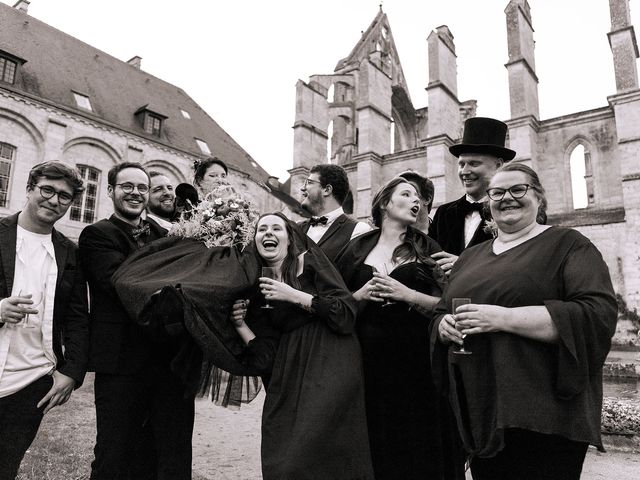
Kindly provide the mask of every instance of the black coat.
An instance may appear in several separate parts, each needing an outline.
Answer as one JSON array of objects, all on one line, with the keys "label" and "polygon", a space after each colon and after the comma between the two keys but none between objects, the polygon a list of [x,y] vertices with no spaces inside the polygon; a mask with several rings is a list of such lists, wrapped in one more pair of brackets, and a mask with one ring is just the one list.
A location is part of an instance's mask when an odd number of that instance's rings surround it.
[{"label": "black coat", "polygon": [[489,234],[482,231],[486,225],[484,219],[480,224],[471,240],[469,244],[465,248],[464,241],[464,232],[466,211],[460,206],[465,200],[465,196],[459,199],[442,205],[437,209],[429,229],[429,236],[435,240],[442,248],[446,252],[456,255],[460,255],[464,249],[494,238]]},{"label": "black coat", "polygon": [[[115,290],[111,278],[114,273],[130,254],[139,248],[130,233],[132,227],[113,216],[86,227],[82,232],[79,239],[80,254],[90,291],[90,340],[89,369],[96,372],[118,374],[132,374],[149,365],[152,357],[152,344],[150,339],[142,329],[129,318]],[[150,232],[144,241],[149,242],[164,236],[167,231],[151,220],[147,220],[150,226]]]},{"label": "black coat", "polygon": [[[76,388],[82,384],[87,367],[89,344],[87,302],[87,290],[77,246],[65,236],[54,229],[52,233],[52,239],[58,271],[54,301],[53,320],[53,348],[57,361],[56,369],[61,373],[76,380]],[[8,298],[11,294],[14,280],[18,213],[0,220],[0,298]],[[0,323],[0,329],[5,324]]]},{"label": "black coat", "polygon": [[[357,222],[346,215],[342,214],[332,223],[317,244],[323,251],[328,258],[333,262],[336,258],[338,254],[349,242],[357,224]],[[310,227],[308,219],[298,224],[306,235]]]}]

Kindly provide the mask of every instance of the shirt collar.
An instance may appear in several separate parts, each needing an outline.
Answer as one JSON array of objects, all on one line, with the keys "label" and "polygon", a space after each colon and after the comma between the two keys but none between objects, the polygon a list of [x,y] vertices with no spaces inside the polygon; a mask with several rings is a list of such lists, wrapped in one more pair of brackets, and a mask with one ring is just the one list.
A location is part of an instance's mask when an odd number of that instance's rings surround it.
[{"label": "shirt collar", "polygon": [[327,224],[330,224],[343,214],[344,214],[343,208],[339,207],[338,209],[332,211],[325,214],[323,215],[328,218],[327,219]]},{"label": "shirt collar", "polygon": [[487,195],[486,195],[479,200],[475,200],[471,198],[467,193],[465,196],[465,199],[470,203],[484,203],[488,201],[489,199]]}]

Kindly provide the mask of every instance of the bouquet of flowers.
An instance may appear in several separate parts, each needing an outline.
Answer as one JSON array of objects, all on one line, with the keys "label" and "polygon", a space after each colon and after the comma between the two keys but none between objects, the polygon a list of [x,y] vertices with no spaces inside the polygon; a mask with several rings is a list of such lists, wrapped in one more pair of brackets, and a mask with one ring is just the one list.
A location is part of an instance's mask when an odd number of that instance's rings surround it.
[{"label": "bouquet of flowers", "polygon": [[245,199],[228,184],[221,184],[209,193],[205,197],[198,205],[192,205],[190,212],[184,212],[179,221],[173,225],[168,235],[201,240],[208,248],[217,247],[239,246],[241,250],[253,240],[256,222],[259,217],[259,213],[249,200]]}]

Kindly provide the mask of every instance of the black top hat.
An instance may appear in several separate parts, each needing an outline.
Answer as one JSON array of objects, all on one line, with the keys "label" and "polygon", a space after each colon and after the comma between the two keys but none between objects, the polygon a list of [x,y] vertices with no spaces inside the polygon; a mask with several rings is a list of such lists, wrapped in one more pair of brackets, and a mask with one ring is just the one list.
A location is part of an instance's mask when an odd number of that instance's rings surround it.
[{"label": "black top hat", "polygon": [[503,122],[495,119],[482,117],[472,117],[465,121],[462,143],[450,146],[449,151],[456,157],[464,153],[491,154],[505,161],[510,161],[515,157],[516,152],[505,147],[505,142],[507,130],[507,125]]}]

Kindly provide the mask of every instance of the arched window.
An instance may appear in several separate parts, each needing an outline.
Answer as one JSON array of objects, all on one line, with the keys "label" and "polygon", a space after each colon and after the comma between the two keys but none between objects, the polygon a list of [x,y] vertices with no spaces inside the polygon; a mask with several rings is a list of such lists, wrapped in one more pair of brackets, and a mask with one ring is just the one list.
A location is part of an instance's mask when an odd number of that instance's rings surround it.
[{"label": "arched window", "polygon": [[395,153],[396,133],[396,128],[395,121],[392,117],[390,125],[390,153]]},{"label": "arched window", "polygon": [[82,195],[76,197],[70,209],[70,220],[86,223],[94,223],[96,216],[97,198],[100,175],[100,171],[92,167],[81,165],[76,165],[84,181],[85,186],[85,190]]},{"label": "arched window", "polygon": [[589,151],[582,144],[578,144],[571,153],[570,158],[570,169],[573,200],[573,205],[574,209],[582,209],[594,204],[595,200],[594,196],[593,177]]},{"label": "arched window", "polygon": [[15,156],[16,148],[6,143],[0,142],[0,207],[5,207],[7,203],[9,190],[11,170],[12,170],[12,166]]},{"label": "arched window", "polygon": [[331,84],[331,85],[328,90],[327,96],[327,100],[329,103],[333,103],[334,101],[334,93],[335,91],[334,84]]},{"label": "arched window", "polygon": [[327,157],[328,163],[332,163],[332,154],[333,132],[333,120],[331,120],[328,127],[327,132],[328,137],[327,140]]}]

